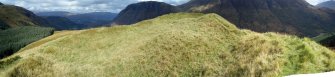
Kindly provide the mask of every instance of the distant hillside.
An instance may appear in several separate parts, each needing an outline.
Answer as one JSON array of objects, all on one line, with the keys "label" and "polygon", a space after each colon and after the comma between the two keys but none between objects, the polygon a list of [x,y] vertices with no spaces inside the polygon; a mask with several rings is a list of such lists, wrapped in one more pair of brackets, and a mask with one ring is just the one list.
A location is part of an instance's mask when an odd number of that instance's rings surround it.
[{"label": "distant hillside", "polygon": [[328,8],[335,10],[335,1],[331,0],[329,1],[328,1],[321,3],[315,6],[319,7]]},{"label": "distant hillside", "polygon": [[75,23],[79,24],[83,24],[82,28],[89,28],[102,26],[110,24],[117,15],[116,13],[104,12],[95,12],[89,13],[77,14],[68,12],[58,11],[54,11],[52,12],[41,12],[37,13],[37,15],[42,16],[56,16],[65,17],[69,19]]},{"label": "distant hillside", "polygon": [[84,24],[88,26],[89,27],[95,27],[107,25],[111,23],[112,23],[113,19],[118,15],[116,13],[104,12],[91,12],[93,13],[89,13],[79,14],[67,16],[67,18],[68,18],[75,22],[80,24]]},{"label": "distant hillside", "polygon": [[335,33],[322,33],[324,34],[320,34],[319,36],[313,38],[313,40],[314,40],[319,43],[325,46],[330,48],[335,49]]},{"label": "distant hillside", "polygon": [[42,17],[45,19],[53,26],[53,28],[60,30],[76,30],[86,28],[86,25],[76,23],[69,19],[65,17],[55,16],[48,16],[46,17]]},{"label": "distant hillside", "polygon": [[122,10],[114,20],[113,23],[113,25],[126,25],[133,24],[139,22],[143,20],[151,19],[165,14],[174,13],[179,12],[179,9],[176,7],[166,3],[161,2],[149,1],[147,2],[142,2],[129,5],[123,10]]},{"label": "distant hillside", "polygon": [[20,7],[12,5],[0,5],[0,29],[4,30],[5,29],[16,27],[23,26],[50,26],[50,25],[47,21],[40,17],[35,15],[34,13],[30,11]]},{"label": "distant hillside", "polygon": [[298,35],[303,36],[315,36],[321,33],[335,30],[335,18],[331,17],[330,14],[324,11],[320,10],[313,6],[309,4],[304,0],[192,0],[185,4],[178,6],[189,12],[211,13],[215,13],[227,19],[238,26],[239,28],[248,29],[259,32],[278,32]]},{"label": "distant hillside", "polygon": [[72,13],[64,11],[52,11],[50,12],[37,12],[36,15],[41,16],[58,16],[65,17],[70,15],[74,15],[74,13]]},{"label": "distant hillside", "polygon": [[247,30],[240,30],[226,20],[215,14],[195,14],[180,13],[166,15],[150,20],[143,21],[129,26],[119,26],[93,29],[76,31],[67,31],[59,32],[49,37],[33,43],[27,46],[17,53],[7,58],[0,60],[0,76],[3,77],[163,77],[167,76],[178,77],[265,77],[280,77],[293,74],[298,74],[315,73],[335,70],[335,53],[307,38],[302,39],[295,36],[283,35],[272,33],[258,33]]}]

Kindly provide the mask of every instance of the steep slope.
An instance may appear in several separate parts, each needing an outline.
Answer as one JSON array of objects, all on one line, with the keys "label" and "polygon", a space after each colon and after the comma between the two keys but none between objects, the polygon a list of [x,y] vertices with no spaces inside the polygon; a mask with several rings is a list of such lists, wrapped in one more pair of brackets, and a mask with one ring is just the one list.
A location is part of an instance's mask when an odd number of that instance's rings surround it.
[{"label": "steep slope", "polygon": [[139,22],[143,20],[150,19],[166,14],[178,12],[180,10],[174,6],[161,2],[149,1],[147,2],[142,2],[129,5],[123,10],[122,10],[114,20],[113,23],[113,25],[122,25],[133,24]]},{"label": "steep slope", "polygon": [[75,22],[80,24],[84,24],[88,26],[89,27],[96,27],[110,24],[117,15],[116,13],[104,12],[91,12],[93,13],[89,13],[79,14],[67,16],[67,18],[68,18]]},{"label": "steep slope", "polygon": [[32,12],[20,7],[12,5],[0,5],[0,29],[6,29],[14,27],[25,26],[49,26],[49,24],[42,18],[37,16],[33,13]]},{"label": "steep slope", "polygon": [[73,30],[82,29],[88,27],[85,25],[76,23],[65,17],[55,16],[48,16],[46,17],[42,17],[45,19],[51,24],[53,28],[60,30]]},{"label": "steep slope", "polygon": [[303,39],[293,36],[283,35],[272,33],[257,33],[247,30],[240,30],[226,20],[215,14],[193,14],[179,13],[166,15],[150,20],[143,21],[129,26],[117,26],[109,28],[99,28],[87,30],[61,32],[32,44],[24,48],[18,53],[0,61],[0,76],[21,77],[39,76],[44,77],[152,77],[171,76],[192,77],[196,76],[213,77],[278,77],[300,73],[314,73],[335,70],[335,53],[321,46],[307,38]]},{"label": "steep slope", "polygon": [[227,19],[238,26],[239,28],[248,29],[259,32],[269,32],[267,31],[294,34],[302,36],[315,36],[321,33],[335,30],[335,19],[331,17],[329,13],[323,11],[309,4],[304,0],[191,0],[191,1],[178,7],[190,12],[212,13],[216,13],[223,17]]},{"label": "steep slope", "polygon": [[319,4],[315,6],[318,6],[316,7],[329,8],[335,10],[335,1],[333,0],[329,0],[331,1],[327,1]]}]

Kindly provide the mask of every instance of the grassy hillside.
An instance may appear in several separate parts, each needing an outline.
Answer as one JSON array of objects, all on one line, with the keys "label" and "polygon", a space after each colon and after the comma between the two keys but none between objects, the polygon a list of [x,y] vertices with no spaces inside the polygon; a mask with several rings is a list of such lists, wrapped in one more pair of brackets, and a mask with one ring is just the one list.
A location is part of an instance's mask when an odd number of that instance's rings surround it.
[{"label": "grassy hillside", "polygon": [[0,29],[6,29],[15,27],[24,26],[48,26],[49,24],[42,18],[37,16],[32,12],[21,7],[16,6],[12,5],[0,5]]},{"label": "grassy hillside", "polygon": [[179,13],[166,15],[150,20],[145,21],[129,26],[117,26],[110,28],[99,28],[87,30],[60,32],[54,35],[31,44],[24,48],[19,52],[11,56],[0,61],[0,76],[3,77],[92,77],[151,77],[171,76],[192,77],[198,76],[221,77],[278,77],[300,73],[314,73],[318,72],[331,71],[335,70],[335,53],[321,46],[307,38],[301,39],[295,36],[283,35],[272,33],[266,33],[262,34],[246,30],[237,29],[235,26],[219,16],[215,14],[191,14]]},{"label": "grassy hillside", "polygon": [[41,39],[52,34],[53,33],[53,29],[51,28],[31,27],[33,26],[24,26],[22,27],[13,28],[9,29],[0,31],[0,59],[4,57],[8,56],[14,53],[25,46],[31,43]]}]

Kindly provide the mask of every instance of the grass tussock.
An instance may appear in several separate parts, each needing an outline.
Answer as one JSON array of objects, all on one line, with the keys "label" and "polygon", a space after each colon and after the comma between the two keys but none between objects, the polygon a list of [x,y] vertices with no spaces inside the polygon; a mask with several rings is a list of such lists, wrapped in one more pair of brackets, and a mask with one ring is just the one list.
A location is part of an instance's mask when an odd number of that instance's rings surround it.
[{"label": "grass tussock", "polygon": [[246,30],[237,29],[235,26],[219,16],[214,14],[192,14],[179,13],[162,16],[151,20],[144,21],[130,26],[118,26],[110,28],[101,28],[78,31],[59,33],[34,43],[13,56],[21,56],[20,60],[1,70],[0,76],[52,76],[87,77],[159,77],[163,76],[182,77],[206,76],[213,77],[279,77],[294,74],[323,72],[335,70],[335,54],[326,48],[321,46],[307,38],[303,39],[294,36],[275,34],[277,33],[265,33],[261,34]]}]

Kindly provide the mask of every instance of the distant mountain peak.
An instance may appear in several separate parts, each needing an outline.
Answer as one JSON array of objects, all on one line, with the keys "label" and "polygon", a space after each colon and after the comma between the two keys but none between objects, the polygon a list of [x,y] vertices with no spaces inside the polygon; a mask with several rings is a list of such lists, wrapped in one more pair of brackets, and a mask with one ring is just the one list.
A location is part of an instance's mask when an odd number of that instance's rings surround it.
[{"label": "distant mountain peak", "polygon": [[179,12],[179,10],[178,8],[174,6],[163,2],[151,1],[147,1],[145,2],[141,2],[129,5],[126,8],[120,12],[118,16],[114,19],[113,24],[124,25],[131,24],[144,20],[153,18],[166,14],[172,13]]},{"label": "distant mountain peak", "polygon": [[36,14],[39,16],[59,16],[66,17],[64,16],[74,15],[74,13],[63,11],[51,11],[47,12],[37,12]]},{"label": "distant mountain peak", "polygon": [[335,10],[335,1],[334,0],[330,0],[330,1],[323,2],[315,6],[319,7],[324,8],[329,8]]}]

